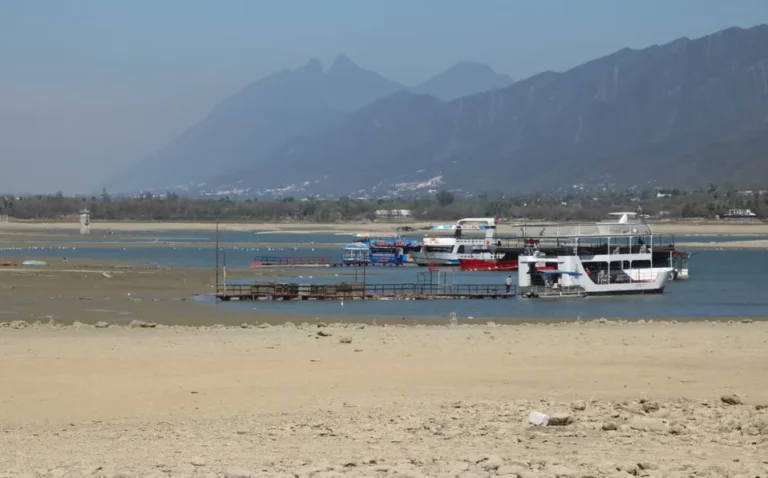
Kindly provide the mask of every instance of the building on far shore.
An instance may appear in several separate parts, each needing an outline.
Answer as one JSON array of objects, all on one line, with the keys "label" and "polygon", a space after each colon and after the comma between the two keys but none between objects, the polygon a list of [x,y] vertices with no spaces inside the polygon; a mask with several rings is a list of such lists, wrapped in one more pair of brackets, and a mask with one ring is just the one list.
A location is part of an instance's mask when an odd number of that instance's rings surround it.
[{"label": "building on far shore", "polygon": [[377,218],[410,218],[412,215],[412,211],[407,209],[395,209],[387,210],[384,209],[380,210],[376,210],[375,214]]}]

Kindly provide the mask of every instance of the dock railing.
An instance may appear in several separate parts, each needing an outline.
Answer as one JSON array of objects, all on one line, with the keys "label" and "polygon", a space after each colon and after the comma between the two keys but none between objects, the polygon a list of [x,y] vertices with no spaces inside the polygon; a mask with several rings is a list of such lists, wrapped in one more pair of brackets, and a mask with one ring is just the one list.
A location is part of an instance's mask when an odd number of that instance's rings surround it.
[{"label": "dock railing", "polygon": [[323,256],[256,256],[251,265],[252,267],[265,266],[295,266],[318,265],[325,265],[331,263],[331,258]]},{"label": "dock railing", "polygon": [[289,283],[265,283],[220,285],[217,289],[216,296],[222,300],[255,300],[261,298],[306,298],[310,299],[357,298],[426,298],[435,297],[452,298],[502,298],[515,297],[517,290],[514,285],[508,293],[504,284],[452,284],[448,285],[415,283],[367,284],[359,282],[349,283],[317,284]]},{"label": "dock railing", "polygon": [[[367,295],[391,296],[432,295],[478,296],[508,295],[504,285],[494,284],[446,284],[398,283],[400,284],[366,284],[365,290]],[[512,288],[511,293],[516,292]]]}]

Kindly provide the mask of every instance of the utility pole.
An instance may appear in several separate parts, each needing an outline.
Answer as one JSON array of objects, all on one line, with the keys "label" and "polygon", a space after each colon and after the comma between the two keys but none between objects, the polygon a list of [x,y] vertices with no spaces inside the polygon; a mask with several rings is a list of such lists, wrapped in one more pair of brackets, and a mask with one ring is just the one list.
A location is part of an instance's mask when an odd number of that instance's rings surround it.
[{"label": "utility pole", "polygon": [[216,226],[216,231],[215,250],[216,254],[215,261],[215,288],[217,295],[219,290],[219,222],[217,219]]}]

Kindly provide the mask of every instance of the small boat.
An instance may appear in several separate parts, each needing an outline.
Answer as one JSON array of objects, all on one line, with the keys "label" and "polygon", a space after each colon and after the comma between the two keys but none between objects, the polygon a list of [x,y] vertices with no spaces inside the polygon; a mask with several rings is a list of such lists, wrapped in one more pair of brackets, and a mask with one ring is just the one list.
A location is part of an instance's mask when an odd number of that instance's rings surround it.
[{"label": "small boat", "polygon": [[44,267],[48,266],[48,263],[44,261],[34,260],[26,260],[22,262],[23,267],[24,266],[39,267]]},{"label": "small boat", "polygon": [[413,240],[401,237],[397,234],[381,233],[356,233],[357,242],[346,245],[342,253],[342,262],[347,265],[360,265],[364,264],[379,265],[402,265],[414,262],[411,254],[422,246],[418,240]]},{"label": "small boat", "polygon": [[[492,257],[477,257],[463,258],[459,259],[460,267],[462,271],[517,271],[519,266],[518,253],[514,248],[508,251],[495,253]],[[552,265],[545,262],[537,263],[537,270],[543,270],[553,269]],[[529,239],[524,240],[526,245],[535,244],[539,244],[539,239]]]}]

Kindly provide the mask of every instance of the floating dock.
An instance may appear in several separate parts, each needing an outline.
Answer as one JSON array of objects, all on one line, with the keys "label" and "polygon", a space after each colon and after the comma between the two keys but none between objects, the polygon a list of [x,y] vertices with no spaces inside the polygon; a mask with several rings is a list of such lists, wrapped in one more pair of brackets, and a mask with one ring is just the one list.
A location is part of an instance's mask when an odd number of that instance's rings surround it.
[{"label": "floating dock", "polygon": [[271,267],[276,268],[282,267],[287,268],[312,267],[390,267],[415,266],[415,263],[399,262],[352,261],[332,261],[330,257],[314,256],[261,256],[255,258],[251,264],[251,268],[267,268]]},{"label": "floating dock", "polygon": [[319,256],[260,256],[255,258],[251,264],[251,268],[264,267],[307,267],[330,266],[332,262],[329,257]]},{"label": "floating dock", "polygon": [[559,287],[537,286],[530,286],[520,290],[521,297],[526,298],[579,298],[586,297],[586,294],[583,288],[579,287]]},{"label": "floating dock", "polygon": [[219,288],[215,295],[219,300],[226,301],[236,300],[243,301],[270,300],[398,300],[471,299],[510,299],[516,296],[516,288],[508,292],[503,284],[456,284],[448,285],[413,283],[387,284],[368,284],[360,282],[327,284],[308,284],[263,282],[246,285],[229,285]]}]

